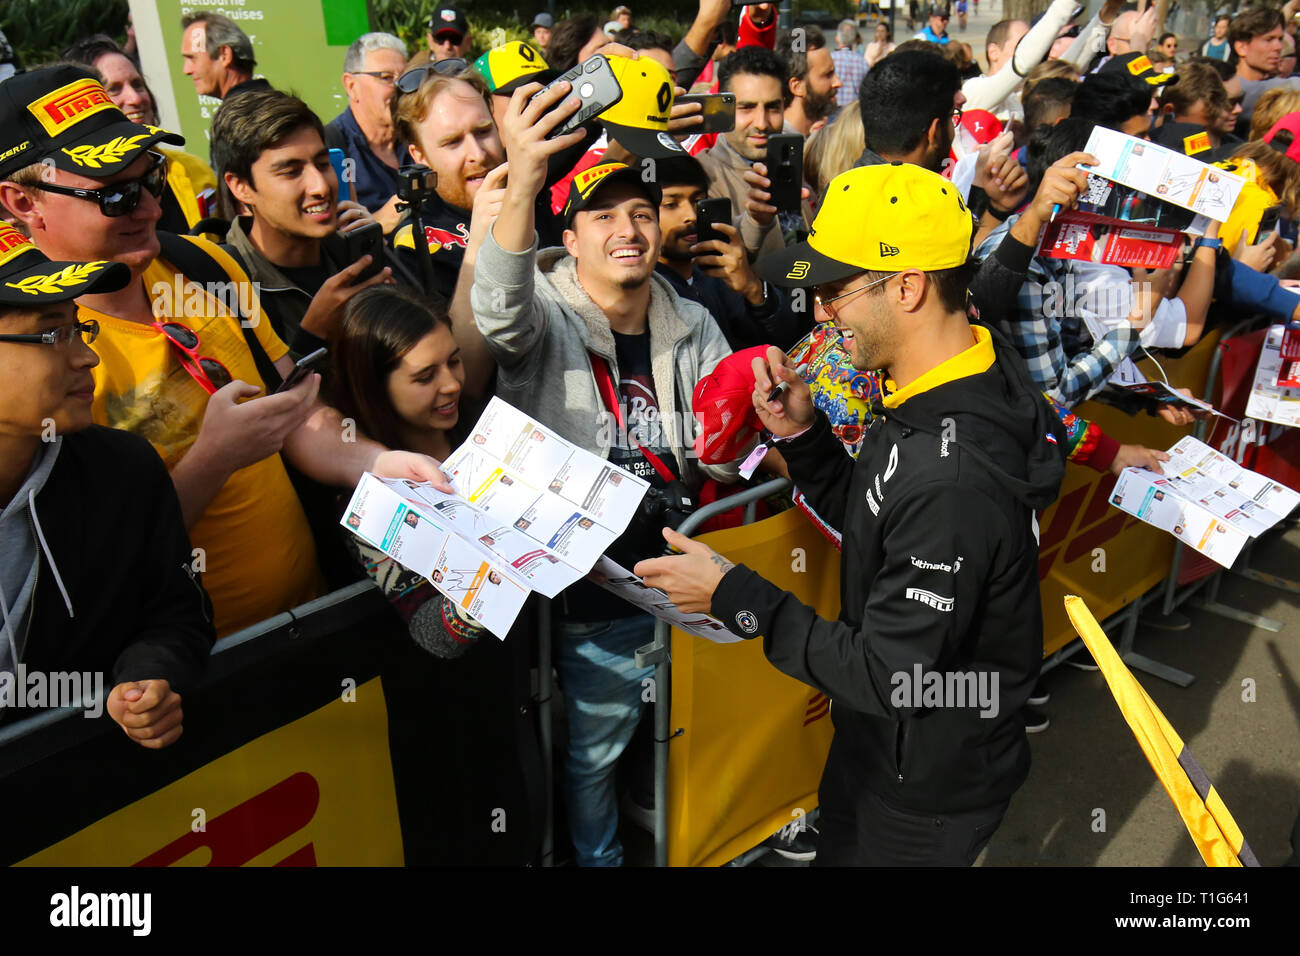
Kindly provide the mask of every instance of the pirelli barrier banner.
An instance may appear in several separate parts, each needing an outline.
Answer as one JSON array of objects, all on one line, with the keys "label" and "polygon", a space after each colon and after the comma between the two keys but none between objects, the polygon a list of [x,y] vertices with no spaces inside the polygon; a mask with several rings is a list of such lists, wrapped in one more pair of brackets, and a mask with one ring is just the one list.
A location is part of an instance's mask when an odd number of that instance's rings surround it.
[{"label": "pirelli barrier banner", "polygon": [[[520,782],[541,778],[534,724],[519,717],[502,643],[493,638],[476,663],[438,661],[414,645],[376,590],[368,586],[329,596],[316,603],[324,606],[215,654],[203,689],[184,701],[185,733],[175,745],[157,752],[129,741],[112,720],[52,712],[20,726],[0,725],[0,812],[23,825],[7,827],[0,839],[0,864],[31,866],[270,866],[399,865],[457,858],[512,866],[534,862],[540,845],[541,789]],[[475,714],[465,697],[482,694],[482,682],[497,687],[502,705],[486,716]],[[519,722],[526,733],[514,736],[511,722]],[[453,684],[471,685],[458,697]],[[458,672],[442,665],[471,664]]]}]

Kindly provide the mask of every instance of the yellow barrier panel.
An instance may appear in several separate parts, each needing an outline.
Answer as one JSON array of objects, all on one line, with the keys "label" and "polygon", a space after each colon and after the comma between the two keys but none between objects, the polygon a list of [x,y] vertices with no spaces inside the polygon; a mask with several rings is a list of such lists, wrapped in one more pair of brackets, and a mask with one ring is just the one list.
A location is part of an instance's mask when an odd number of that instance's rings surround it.
[{"label": "yellow barrier panel", "polygon": [[[1064,595],[1082,595],[1103,621],[1164,580],[1171,566],[1176,539],[1109,505],[1109,496],[1116,478],[1082,466],[1068,465],[1058,500],[1040,516],[1040,593],[1044,622],[1044,655],[1051,655],[1076,637],[1064,609]],[[1076,409],[1080,415],[1097,423],[1109,435],[1124,444],[1138,444],[1165,450],[1188,432],[1144,413],[1131,416],[1110,406],[1089,402]],[[1202,394],[1219,335],[1217,330],[1180,359],[1160,360],[1172,385],[1191,388],[1198,397]],[[1149,379],[1160,380],[1155,363],[1147,359],[1138,365]]]},{"label": "yellow barrier panel", "polygon": [[[722,645],[673,631],[671,727],[685,729],[669,746],[668,783],[668,861],[672,866],[713,866],[732,860],[796,819],[795,810],[810,811],[817,806],[817,790],[832,734],[827,698],[780,672],[765,659],[761,639]],[[799,511],[791,510],[759,523],[707,534],[699,539],[736,563],[742,563],[831,618],[838,616],[840,554]]]},{"label": "yellow barrier panel", "polygon": [[1239,828],[1202,769],[1171,725],[1124,664],[1085,603],[1078,596],[1066,595],[1063,606],[1073,626],[1099,666],[1127,724],[1181,817],[1207,866],[1259,866]]},{"label": "yellow barrier panel", "polygon": [[386,704],[379,677],[357,687],[355,702],[336,701],[252,741],[20,862],[18,866],[125,866],[138,865],[225,866],[402,865],[403,852],[388,741]]}]

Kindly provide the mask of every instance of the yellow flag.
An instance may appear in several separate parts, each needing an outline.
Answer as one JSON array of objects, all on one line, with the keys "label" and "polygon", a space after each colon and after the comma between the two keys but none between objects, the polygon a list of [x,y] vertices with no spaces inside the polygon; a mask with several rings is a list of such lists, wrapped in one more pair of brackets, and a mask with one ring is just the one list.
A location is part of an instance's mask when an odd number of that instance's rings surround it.
[{"label": "yellow flag", "polygon": [[1075,629],[1098,665],[1127,723],[1186,826],[1206,864],[1210,866],[1260,866],[1253,853],[1207,776],[1184,743],[1123,662],[1083,600],[1072,594],[1064,598],[1066,611]]}]

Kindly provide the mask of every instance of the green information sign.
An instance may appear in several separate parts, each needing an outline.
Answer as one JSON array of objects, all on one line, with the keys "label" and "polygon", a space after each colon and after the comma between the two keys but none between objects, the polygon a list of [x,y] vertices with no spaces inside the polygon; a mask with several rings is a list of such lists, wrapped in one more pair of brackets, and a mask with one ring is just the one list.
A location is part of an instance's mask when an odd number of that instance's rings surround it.
[{"label": "green information sign", "polygon": [[267,79],[274,86],[303,98],[326,124],[347,105],[341,81],[346,47],[370,29],[366,0],[209,0],[197,3],[192,0],[129,0],[145,76],[158,101],[160,125],[180,132],[187,140],[186,150],[205,158],[209,155],[209,129],[220,100],[197,94],[192,80],[183,72],[181,16],[201,9],[230,17],[251,39],[256,60],[255,76]]}]

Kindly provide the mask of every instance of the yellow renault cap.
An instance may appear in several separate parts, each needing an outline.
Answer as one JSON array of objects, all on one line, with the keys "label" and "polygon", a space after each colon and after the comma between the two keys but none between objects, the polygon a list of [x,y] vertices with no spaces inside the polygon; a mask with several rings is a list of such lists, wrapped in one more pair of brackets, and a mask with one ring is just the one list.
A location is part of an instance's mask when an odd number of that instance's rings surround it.
[{"label": "yellow renault cap", "polygon": [[757,272],[767,281],[782,287],[810,287],[847,278],[866,271],[896,272],[908,269],[937,271],[961,266],[969,257],[975,221],[955,186],[941,176],[913,164],[895,163],[855,167],[832,180],[806,241],[759,259]]},{"label": "yellow renault cap", "polygon": [[512,41],[482,54],[473,64],[482,76],[491,92],[496,95],[509,96],[520,86],[532,82],[548,83],[559,75],[559,71],[551,69],[543,57],[529,45],[520,41]]},{"label": "yellow renault cap", "polygon": [[647,56],[641,56],[635,60],[609,55],[608,60],[624,92],[618,102],[601,113],[598,117],[613,139],[636,156],[643,157],[668,158],[688,154],[679,142],[668,133],[668,122],[674,96],[672,78],[662,65]]}]

